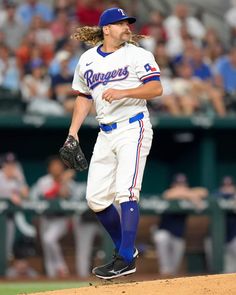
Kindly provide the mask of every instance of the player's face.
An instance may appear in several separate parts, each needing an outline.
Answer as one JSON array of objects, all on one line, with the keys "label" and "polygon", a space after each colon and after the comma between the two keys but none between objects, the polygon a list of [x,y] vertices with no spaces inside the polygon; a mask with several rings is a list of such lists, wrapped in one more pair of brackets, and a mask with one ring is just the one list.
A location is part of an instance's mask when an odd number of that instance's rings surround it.
[{"label": "player's face", "polygon": [[12,163],[7,163],[3,165],[3,169],[4,173],[7,177],[8,178],[13,179],[11,178],[16,178],[17,172],[17,167],[15,163],[14,162]]},{"label": "player's face", "polygon": [[129,25],[128,21],[119,21],[121,22],[116,22],[118,23],[108,25],[107,35],[113,40],[121,43],[129,41],[131,37],[130,25]]},{"label": "player's face", "polygon": [[53,160],[49,165],[48,170],[51,175],[56,178],[60,176],[61,176],[65,169],[63,163],[59,160]]}]

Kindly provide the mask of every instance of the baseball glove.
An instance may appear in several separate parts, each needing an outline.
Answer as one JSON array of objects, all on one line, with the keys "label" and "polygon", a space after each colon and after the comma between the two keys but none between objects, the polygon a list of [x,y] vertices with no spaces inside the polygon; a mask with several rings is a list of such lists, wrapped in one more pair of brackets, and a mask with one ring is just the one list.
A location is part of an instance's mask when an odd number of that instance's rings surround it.
[{"label": "baseball glove", "polygon": [[78,142],[73,136],[69,135],[68,136],[63,146],[59,151],[60,156],[65,165],[72,169],[74,169],[78,171],[82,171],[87,169],[88,168],[88,164],[83,152]]}]

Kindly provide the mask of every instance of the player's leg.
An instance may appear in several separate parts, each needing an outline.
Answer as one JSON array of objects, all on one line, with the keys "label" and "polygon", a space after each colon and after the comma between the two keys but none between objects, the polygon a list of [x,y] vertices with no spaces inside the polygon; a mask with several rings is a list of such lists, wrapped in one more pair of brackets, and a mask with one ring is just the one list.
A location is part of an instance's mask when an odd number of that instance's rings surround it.
[{"label": "player's leg", "polygon": [[136,271],[134,255],[134,248],[139,218],[139,210],[138,206],[139,192],[141,188],[141,184],[147,155],[148,155],[151,145],[152,137],[152,131],[150,123],[148,120],[142,120],[120,130],[113,134],[113,142],[116,153],[118,159],[118,163],[116,177],[116,199],[121,205],[121,220],[122,236],[121,245],[119,251],[119,255],[117,255],[113,264],[108,264],[108,267],[104,267],[96,270],[96,276],[106,279],[110,279],[125,275],[130,274]]},{"label": "player's leg", "polygon": [[76,222],[75,227],[75,234],[76,256],[76,266],[77,274],[81,277],[88,277],[90,274],[91,261],[93,245],[94,239],[96,235],[100,233],[101,230],[99,225],[97,223],[93,222],[85,222],[81,221],[77,218],[75,222]]},{"label": "player's leg", "polygon": [[147,157],[149,153],[152,141],[152,131],[151,126],[148,120],[142,120],[137,123],[135,127],[127,131],[120,140],[117,146],[117,154],[119,161],[117,169],[116,183],[117,191],[117,196],[116,198],[119,202],[121,206],[122,230],[122,241],[119,254],[128,261],[133,260],[133,251],[137,230],[139,219],[139,210],[138,203],[142,180]]},{"label": "player's leg", "polygon": [[118,212],[113,203],[115,196],[115,177],[117,165],[117,160],[115,155],[112,150],[111,141],[111,134],[105,134],[104,132],[100,132],[95,146],[89,169],[88,177],[87,192],[86,196],[88,203],[89,207],[95,212],[97,217],[106,230],[110,235],[116,249],[119,250],[120,245],[121,241],[121,232],[120,217]]},{"label": "player's leg", "polygon": [[6,248],[7,258],[10,259],[13,257],[13,247],[15,236],[15,226],[13,218],[7,218],[7,231],[6,244]]},{"label": "player's leg", "polygon": [[182,262],[185,250],[185,242],[183,238],[177,237],[173,235],[171,235],[171,239],[172,255],[172,260],[171,271],[174,276],[177,272],[178,273],[181,263]]},{"label": "player's leg", "polygon": [[51,277],[51,278],[56,276],[56,270],[53,255],[53,253],[51,253],[51,249],[47,244],[48,231],[50,223],[50,222],[47,217],[41,217],[40,220],[40,226],[39,230],[40,234],[40,237],[42,244],[44,263],[45,269],[47,276]]},{"label": "player's leg", "polygon": [[[62,275],[63,276],[67,274],[68,273],[68,269],[63,256],[60,245],[59,244],[59,239],[63,236],[64,236],[67,231],[67,229],[68,219],[66,218],[60,217],[62,218],[54,218],[46,221],[47,225],[47,227],[44,232],[42,237],[42,241],[44,246],[45,252],[45,265],[50,276]],[[49,263],[47,260],[49,257]]]},{"label": "player's leg", "polygon": [[227,242],[225,246],[224,263],[224,273],[234,273],[236,270],[236,237],[231,240],[232,241]]},{"label": "player's leg", "polygon": [[171,235],[169,231],[161,229],[158,229],[154,234],[153,239],[156,249],[156,253],[158,258],[159,266],[159,271],[161,275],[170,275],[171,273],[172,266],[172,262],[171,243]]},{"label": "player's leg", "polygon": [[207,266],[209,272],[212,272],[213,270],[213,261],[212,244],[212,238],[209,236],[208,236],[204,239],[203,246],[204,244],[204,249],[206,258],[206,262]]},{"label": "player's leg", "polygon": [[58,217],[60,218],[55,218],[53,225],[52,223],[51,232],[51,244],[53,247],[54,257],[56,265],[56,268],[59,276],[67,276],[69,272],[67,265],[65,261],[64,256],[62,252],[61,246],[59,243],[60,239],[64,236],[65,236],[68,230],[68,218],[66,217]]}]

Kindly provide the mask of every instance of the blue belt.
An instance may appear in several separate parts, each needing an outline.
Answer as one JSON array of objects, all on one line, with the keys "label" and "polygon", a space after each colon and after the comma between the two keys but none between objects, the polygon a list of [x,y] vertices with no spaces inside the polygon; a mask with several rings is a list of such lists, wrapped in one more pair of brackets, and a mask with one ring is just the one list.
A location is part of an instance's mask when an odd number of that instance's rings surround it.
[{"label": "blue belt", "polygon": [[[109,124],[101,124],[99,125],[102,131],[103,130],[105,132],[109,132],[115,129],[117,129],[117,123],[113,123]],[[138,121],[144,118],[144,113],[142,112],[128,119],[130,125],[132,123]]]}]

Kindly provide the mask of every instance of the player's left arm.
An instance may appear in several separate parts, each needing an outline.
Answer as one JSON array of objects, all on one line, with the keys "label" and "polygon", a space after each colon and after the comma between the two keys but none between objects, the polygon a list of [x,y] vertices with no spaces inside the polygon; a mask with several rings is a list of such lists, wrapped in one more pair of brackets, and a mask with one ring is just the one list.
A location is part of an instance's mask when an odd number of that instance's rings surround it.
[{"label": "player's left arm", "polygon": [[118,100],[124,98],[132,98],[149,100],[162,95],[163,90],[162,85],[160,79],[160,70],[151,52],[149,52],[143,49],[138,49],[133,55],[134,59],[131,58],[131,66],[134,70],[136,74],[138,79],[143,83],[142,85],[134,88],[124,89],[123,90],[117,89],[108,89],[103,93],[102,98],[111,103],[114,100]]},{"label": "player's left arm", "polygon": [[110,102],[124,98],[130,98],[145,99],[147,100],[152,99],[155,97],[160,96],[162,95],[163,89],[160,81],[157,81],[153,80],[141,86],[134,88],[126,89],[122,90],[114,89],[107,89],[107,90],[103,92],[102,98],[107,101]]}]

